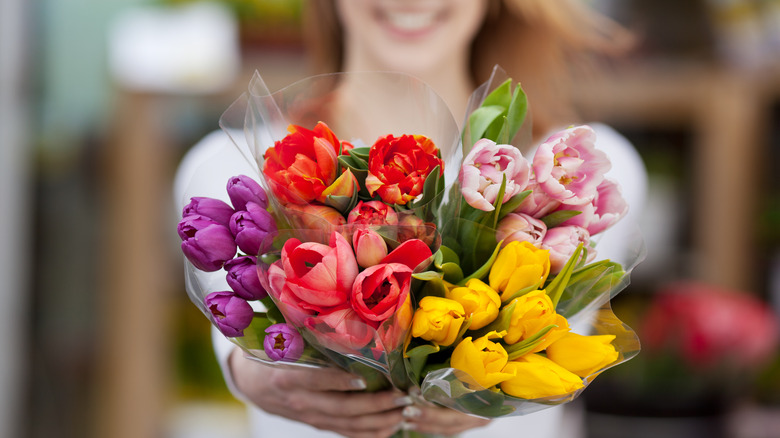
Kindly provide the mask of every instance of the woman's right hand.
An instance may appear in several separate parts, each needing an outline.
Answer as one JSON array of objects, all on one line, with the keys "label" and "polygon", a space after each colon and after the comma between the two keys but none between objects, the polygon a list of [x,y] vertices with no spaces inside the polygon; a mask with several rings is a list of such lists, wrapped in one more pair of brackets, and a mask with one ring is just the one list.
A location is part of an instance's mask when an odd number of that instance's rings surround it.
[{"label": "woman's right hand", "polygon": [[391,390],[373,393],[360,392],[365,388],[365,382],[359,377],[342,370],[332,368],[318,369],[308,368],[292,369],[267,366],[253,360],[245,358],[241,349],[235,348],[229,359],[229,366],[237,389],[250,401],[266,412],[308,424],[318,429],[333,431],[350,438],[373,438],[388,437],[398,430],[403,421],[402,409],[412,403],[411,399],[400,391]]}]

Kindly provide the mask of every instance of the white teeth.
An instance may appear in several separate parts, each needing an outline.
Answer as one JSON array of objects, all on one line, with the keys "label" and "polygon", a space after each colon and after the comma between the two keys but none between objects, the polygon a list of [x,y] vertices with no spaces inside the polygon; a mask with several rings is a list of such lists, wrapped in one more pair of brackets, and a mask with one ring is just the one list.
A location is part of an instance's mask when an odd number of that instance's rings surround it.
[{"label": "white teeth", "polygon": [[386,15],[391,25],[405,31],[414,31],[423,29],[432,25],[436,16],[435,12],[420,12],[410,13],[388,12]]}]

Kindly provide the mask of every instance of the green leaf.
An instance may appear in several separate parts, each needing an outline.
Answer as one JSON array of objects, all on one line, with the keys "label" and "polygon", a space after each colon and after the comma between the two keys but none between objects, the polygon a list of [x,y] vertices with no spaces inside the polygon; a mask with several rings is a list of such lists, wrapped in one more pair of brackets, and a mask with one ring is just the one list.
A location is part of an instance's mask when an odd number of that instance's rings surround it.
[{"label": "green leaf", "polygon": [[442,276],[441,273],[433,271],[422,271],[424,272],[416,273],[412,274],[412,277],[422,281],[441,280]]},{"label": "green leaf", "polygon": [[481,267],[476,270],[470,275],[462,280],[457,284],[462,286],[466,284],[470,279],[475,278],[481,279],[485,278],[488,274],[499,253],[503,241],[499,241],[493,252],[489,258]]},{"label": "green leaf", "polygon": [[[470,137],[468,146],[470,147],[480,139],[485,137],[485,134],[489,127],[499,118],[504,114],[506,108],[499,106],[483,106],[477,109],[469,116],[469,133]],[[464,150],[464,156],[467,151]]]},{"label": "green leaf", "polygon": [[518,358],[527,354],[544,341],[545,336],[553,329],[559,326],[552,324],[543,328],[532,336],[512,345],[506,346],[505,349],[507,351],[510,361]]},{"label": "green leaf", "polygon": [[437,165],[428,175],[425,180],[422,193],[422,197],[418,200],[414,201],[410,206],[410,208],[417,208],[426,204],[435,198],[438,193],[438,191],[441,167]]},{"label": "green leaf", "polygon": [[528,100],[526,95],[519,82],[515,88],[512,98],[512,101],[509,105],[507,112],[506,123],[509,141],[513,139],[523,124],[527,115],[528,105]]},{"label": "green leaf", "polygon": [[511,86],[512,80],[508,79],[497,87],[486,97],[481,106],[489,106],[494,105],[499,106],[506,108],[510,105],[511,99]]},{"label": "green leaf", "polygon": [[428,356],[429,356],[440,351],[440,347],[435,344],[423,344],[406,351],[410,367],[409,371],[414,381],[419,382],[422,371],[426,364]]},{"label": "green leaf", "polygon": [[550,296],[554,308],[556,307],[564,290],[568,284],[573,271],[579,261],[580,256],[583,250],[583,244],[580,244],[555,278],[550,282],[546,288],[546,293]]},{"label": "green leaf", "polygon": [[263,350],[263,342],[266,335],[265,330],[275,323],[269,319],[265,313],[260,312],[256,312],[249,326],[244,331],[244,335],[241,337],[232,338],[234,342],[245,349],[256,350]]},{"label": "green leaf", "polygon": [[368,161],[369,154],[370,150],[370,147],[356,147],[349,151],[348,150],[349,156],[357,158],[364,161]]},{"label": "green leaf", "polygon": [[516,210],[522,203],[532,192],[532,190],[527,190],[517,194],[505,203],[502,206],[500,214],[498,219],[499,221],[505,217],[510,213]]},{"label": "green leaf", "polygon": [[447,246],[441,244],[439,251],[442,256],[441,263],[452,263],[459,264],[460,261],[458,255],[451,249]]},{"label": "green leaf", "polygon": [[582,213],[580,211],[570,210],[558,210],[547,215],[540,219],[544,222],[548,229],[558,226],[567,220]]},{"label": "green leaf", "polygon": [[350,155],[340,155],[338,158],[339,163],[343,166],[348,168],[354,172],[357,171],[368,171],[368,165],[367,161],[360,159]]},{"label": "green leaf", "polygon": [[449,283],[456,284],[460,282],[463,278],[464,274],[461,268],[458,264],[450,262],[442,264],[441,268],[443,275],[443,279]]}]

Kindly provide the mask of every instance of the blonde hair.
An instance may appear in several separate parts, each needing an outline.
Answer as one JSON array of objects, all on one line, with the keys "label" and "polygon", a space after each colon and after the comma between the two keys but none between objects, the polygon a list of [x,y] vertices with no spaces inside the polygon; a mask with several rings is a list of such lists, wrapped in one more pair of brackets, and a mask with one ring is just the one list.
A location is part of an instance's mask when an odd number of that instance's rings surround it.
[{"label": "blonde hair", "polygon": [[[486,0],[490,2],[488,14],[472,45],[471,58],[471,73],[476,86],[486,80],[497,63],[516,81],[520,82],[527,93],[532,107],[535,133],[542,134],[552,129],[577,121],[571,101],[569,88],[573,79],[587,72],[594,73],[594,56],[623,54],[633,43],[632,35],[618,24],[588,8],[579,0]],[[343,65],[342,32],[333,0],[308,0],[304,18],[304,36],[314,71],[320,73],[339,71]]]}]

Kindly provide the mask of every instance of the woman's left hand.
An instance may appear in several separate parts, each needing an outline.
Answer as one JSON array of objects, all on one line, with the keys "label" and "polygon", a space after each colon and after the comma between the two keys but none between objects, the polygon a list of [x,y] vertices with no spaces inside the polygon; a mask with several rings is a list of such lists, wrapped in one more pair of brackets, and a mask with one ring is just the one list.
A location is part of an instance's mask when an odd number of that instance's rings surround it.
[{"label": "woman's left hand", "polygon": [[472,416],[447,408],[435,406],[422,406],[417,404],[405,407],[403,413],[405,425],[407,429],[423,433],[428,433],[448,436],[457,435],[468,430],[485,426],[489,424],[490,420]]}]

